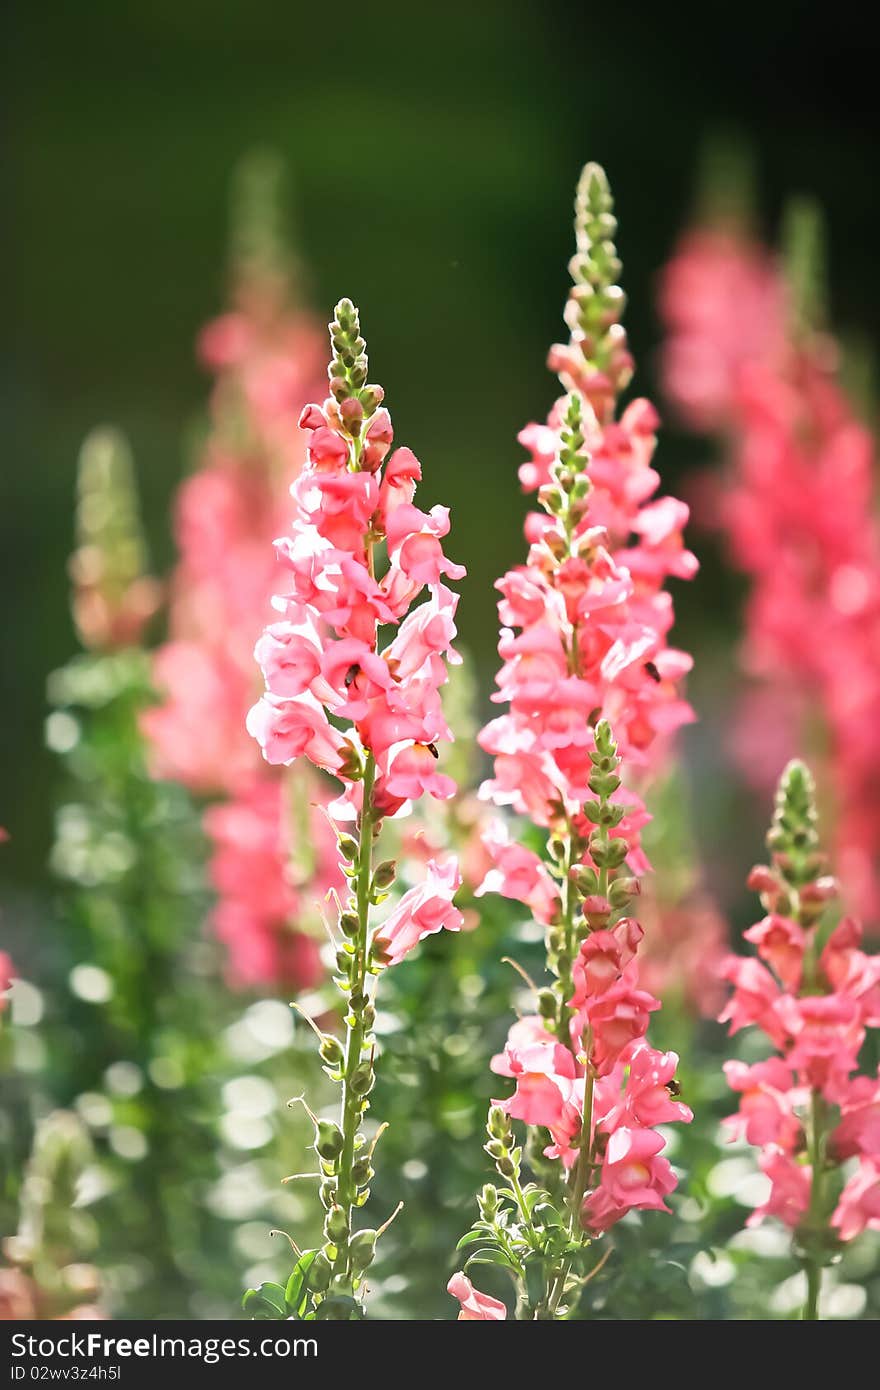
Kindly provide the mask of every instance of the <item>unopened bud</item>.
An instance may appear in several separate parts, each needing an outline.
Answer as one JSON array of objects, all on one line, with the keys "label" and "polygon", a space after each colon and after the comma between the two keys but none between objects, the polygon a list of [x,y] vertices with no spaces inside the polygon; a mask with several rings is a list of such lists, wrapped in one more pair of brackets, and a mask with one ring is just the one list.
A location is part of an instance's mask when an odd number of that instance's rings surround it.
[{"label": "unopened bud", "polygon": [[612,908],[618,909],[626,906],[629,899],[640,894],[641,890],[641,884],[639,879],[634,877],[619,877],[612,882],[609,889],[609,900]]},{"label": "unopened bud", "polygon": [[345,1239],[348,1233],[348,1219],[345,1212],[341,1206],[335,1205],[330,1210],[325,1220],[324,1227],[325,1234],[329,1240],[336,1244]]},{"label": "unopened bud", "polygon": [[353,438],[359,437],[363,425],[364,411],[361,402],[355,397],[349,397],[341,403],[339,412],[342,423],[348,434]]},{"label": "unopened bud", "polygon": [[371,1263],[375,1254],[375,1248],[378,1232],[373,1229],[363,1229],[353,1235],[349,1245],[349,1257],[352,1270],[359,1272],[365,1270]]},{"label": "unopened bud", "polygon": [[393,885],[396,877],[396,872],[397,866],[396,861],[390,860],[379,864],[374,873],[373,878],[373,888],[379,891],[384,891]]},{"label": "unopened bud", "polygon": [[538,1012],[541,1017],[547,1019],[555,1019],[557,1012],[557,1000],[552,990],[548,989],[544,989],[539,992],[537,1002]]},{"label": "unopened bud", "polygon": [[363,1097],[371,1091],[375,1082],[375,1076],[371,1062],[363,1061],[354,1071],[350,1080],[350,1088],[356,1096]]},{"label": "unopened bud", "polygon": [[320,1059],[327,1065],[333,1067],[337,1067],[344,1061],[344,1048],[338,1039],[331,1035],[325,1035],[319,1050]]},{"label": "unopened bud", "polygon": [[571,869],[570,880],[580,895],[586,898],[597,891],[598,885],[598,877],[594,869],[584,865],[577,865]]},{"label": "unopened bud", "polygon": [[594,930],[604,928],[610,919],[611,911],[611,903],[607,898],[594,893],[585,899],[582,906],[583,914],[589,925]]},{"label": "unopened bud", "polygon": [[497,1189],[491,1184],[486,1184],[478,1196],[478,1204],[481,1215],[484,1219],[491,1221],[497,1213],[499,1204]]},{"label": "unopened bud", "polygon": [[332,1267],[325,1253],[319,1249],[313,1260],[308,1272],[307,1281],[309,1289],[315,1292],[324,1292],[329,1286],[332,1275]]},{"label": "unopened bud", "polygon": [[773,893],[777,891],[779,886],[776,877],[770,867],[765,865],[756,865],[750,871],[747,878],[747,886],[750,891],[757,893]]},{"label": "unopened bud", "polygon": [[333,1121],[318,1121],[315,1144],[315,1148],[320,1157],[330,1162],[338,1157],[344,1145],[344,1139],[341,1129]]},{"label": "unopened bud", "polygon": [[500,1106],[492,1106],[488,1112],[487,1127],[489,1134],[495,1138],[503,1138],[509,1134],[510,1124],[507,1114]]}]

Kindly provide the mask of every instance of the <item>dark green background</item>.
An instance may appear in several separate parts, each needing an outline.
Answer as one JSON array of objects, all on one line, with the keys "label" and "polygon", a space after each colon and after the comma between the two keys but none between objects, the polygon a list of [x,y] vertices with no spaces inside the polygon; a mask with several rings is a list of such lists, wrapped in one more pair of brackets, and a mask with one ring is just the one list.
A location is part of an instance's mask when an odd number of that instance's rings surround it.
[{"label": "dark green background", "polygon": [[[41,749],[45,674],[72,651],[65,578],[75,458],[83,434],[99,420],[121,424],[135,444],[154,562],[164,568],[173,558],[166,514],[184,459],[183,439],[206,393],[191,352],[195,331],[223,303],[228,175],[237,158],[257,143],[282,152],[295,178],[297,234],[311,273],[310,297],[323,316],[343,292],[360,302],[375,377],[385,385],[399,440],[413,445],[426,467],[425,499],[453,505],[453,555],[469,567],[460,613],[463,636],[489,679],[495,655],[494,577],[521,556],[516,431],[550,404],[555,386],[542,367],[547,345],[560,333],[574,181],[587,157],[605,162],[617,194],[631,336],[640,365],[639,390],[653,390],[653,279],[688,215],[699,148],[708,131],[732,123],[754,144],[766,228],[773,231],[785,193],[809,190],[828,208],[834,310],[839,323],[878,335],[873,61],[854,9],[745,3],[714,17],[709,6],[548,5],[513,3],[345,6],[192,0],[92,0],[88,4],[6,7],[6,346],[2,369],[2,686],[0,820],[14,834],[3,867],[24,886],[40,881],[49,838],[52,762]],[[710,713],[735,623],[736,588],[709,555],[703,579],[686,594],[679,585],[680,641],[699,647],[703,673],[693,688]],[[668,486],[709,451],[669,433],[659,458]],[[709,722],[687,744],[697,789],[710,782],[714,736]],[[746,824],[732,873],[737,876],[757,845],[759,822]],[[726,834],[723,804],[707,837],[720,848]]]}]

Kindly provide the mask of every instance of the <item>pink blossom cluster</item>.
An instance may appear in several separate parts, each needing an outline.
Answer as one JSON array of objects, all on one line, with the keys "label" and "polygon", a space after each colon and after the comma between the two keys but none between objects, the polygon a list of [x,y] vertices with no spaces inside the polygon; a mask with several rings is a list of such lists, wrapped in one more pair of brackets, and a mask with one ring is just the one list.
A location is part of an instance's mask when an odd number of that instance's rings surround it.
[{"label": "pink blossom cluster", "polygon": [[[860,915],[873,919],[880,903],[880,783],[875,775],[880,753],[880,541],[873,441],[869,431],[858,421],[836,381],[837,351],[828,338],[791,328],[783,277],[768,256],[746,240],[700,234],[687,238],[665,273],[660,300],[668,330],[664,375],[670,398],[693,428],[720,430],[729,436],[732,456],[728,478],[712,508],[712,520],[728,538],[733,560],[752,582],[746,610],[745,667],[761,683],[745,697],[735,728],[735,751],[751,778],[757,768],[774,779],[798,729],[804,738],[822,724],[820,777],[836,804],[839,871],[848,901]],[[708,390],[692,364],[702,362],[713,389]]]},{"label": "pink blossom cluster", "polygon": [[[592,1232],[605,1231],[632,1209],[669,1210],[664,1201],[677,1182],[667,1159],[662,1156],[665,1141],[655,1126],[693,1119],[691,1110],[675,1098],[677,1054],[653,1050],[645,1037],[651,1013],[660,1007],[659,1001],[640,986],[635,952],[643,932],[632,918],[623,918],[611,929],[594,929],[583,944],[574,967],[575,990],[571,1025],[572,1047],[565,1046],[536,1015],[520,1019],[511,1027],[505,1051],[491,1061],[493,1072],[515,1080],[515,1090],[508,1099],[495,1102],[514,1119],[548,1130],[552,1141],[544,1153],[571,1168],[583,1143],[589,1144],[598,1168],[581,1210],[583,1225]],[[586,1077],[591,1077],[591,1135],[583,1135]],[[588,1051],[582,1051],[581,1040],[588,1039]]]},{"label": "pink blossom cluster", "polygon": [[736,413],[741,372],[755,362],[774,362],[785,352],[786,294],[777,261],[758,244],[731,229],[716,227],[691,230],[683,239],[661,275],[658,307],[667,332],[661,366],[664,393],[681,419],[692,430],[714,432],[729,427]]},{"label": "pink blossom cluster", "polygon": [[[835,880],[820,872],[801,874],[796,891],[785,876],[792,854],[785,848],[774,855],[774,866],[753,869],[749,884],[760,891],[767,915],[743,934],[757,949],[757,957],[730,957],[723,973],[734,989],[721,1017],[733,1033],[752,1025],[765,1034],[775,1053],[752,1065],[732,1060],[724,1066],[729,1085],[740,1097],[738,1112],[726,1122],[734,1136],[760,1148],[760,1166],[771,1184],[768,1199],[748,1218],[751,1226],[771,1215],[800,1232],[828,1221],[841,1240],[851,1240],[867,1227],[880,1230],[880,1075],[859,1075],[859,1054],[868,1029],[880,1027],[880,957],[867,955],[861,948],[862,931],[857,921],[845,916],[829,935],[824,928],[824,910],[836,892]],[[842,1168],[845,1181],[841,1191],[828,1188]]]},{"label": "pink blossom cluster", "polygon": [[[422,467],[410,448],[392,449],[393,427],[379,387],[366,388],[370,410],[346,384],[344,359],[331,362],[331,397],[303,409],[300,422],[308,441],[305,468],[290,489],[296,509],[291,527],[275,546],[287,582],[274,601],[280,619],[266,628],[255,649],[267,689],[248,714],[247,726],[272,766],[304,758],[341,780],[344,792],[329,810],[337,821],[351,820],[361,810],[366,787],[377,818],[403,813],[423,793],[444,800],[455,793],[455,783],[438,769],[438,744],[453,739],[442,712],[440,689],[446,678],[445,660],[458,661],[453,646],[457,597],[443,581],[462,577],[465,571],[445,556],[442,542],[449,529],[449,510],[439,505],[424,513],[413,502]],[[427,882],[407,893],[376,936],[387,962],[396,962],[425,935],[444,927],[457,929],[462,917],[451,901],[460,880],[456,862],[429,864]],[[331,330],[342,353],[357,330],[353,307],[343,300]],[[380,651],[379,628],[390,637]],[[379,545],[387,556],[380,572]]]},{"label": "pink blossom cluster", "polygon": [[[253,666],[253,643],[265,619],[278,574],[270,543],[285,524],[288,487],[303,465],[305,453],[292,421],[312,394],[320,369],[320,337],[309,317],[286,310],[280,283],[270,279],[240,286],[237,308],[206,327],[199,340],[199,357],[216,378],[211,399],[211,425],[198,469],[182,484],[175,507],[179,559],[171,587],[168,641],[155,653],[154,680],[163,700],[143,716],[154,775],[176,781],[216,801],[203,820],[213,848],[209,874],[218,899],[211,925],[227,949],[229,978],[238,986],[310,987],[319,979],[318,934],[296,929],[342,878],[321,807],[327,794],[317,778],[299,784],[297,817],[278,772],[266,767],[245,728],[246,714],[259,690]],[[299,853],[310,839],[315,853]]]},{"label": "pink blossom cluster", "polygon": [[854,417],[821,351],[814,346],[791,352],[783,371],[756,364],[742,378],[735,476],[720,513],[736,563],[750,576],[752,587],[747,606],[745,660],[750,672],[779,692],[782,700],[799,699],[802,729],[820,709],[828,737],[827,775],[837,807],[838,863],[848,899],[860,913],[875,915],[880,901],[880,787],[876,774],[880,759],[880,529],[875,514],[874,450],[870,433]]},{"label": "pink blossom cluster", "polygon": [[[485,727],[479,742],[495,759],[495,778],[484,788],[497,804],[508,804],[544,826],[558,818],[560,802],[572,812],[584,799],[589,766],[589,724],[602,714],[612,722],[624,759],[631,765],[645,765],[658,756],[660,745],[693,715],[678,688],[692,658],[667,644],[674,617],[672,598],[663,587],[668,577],[692,578],[698,565],[681,540],[688,507],[672,498],[652,499],[660,480],[651,462],[656,440],[657,414],[646,400],[631,401],[619,421],[598,419],[585,392],[581,399],[583,453],[590,490],[577,507],[570,533],[566,518],[544,512],[531,513],[525,526],[530,548],[526,563],[511,570],[498,582],[502,664],[495,701],[509,704],[509,711]],[[559,455],[567,396],[555,403],[546,425],[531,425],[520,435],[532,458],[519,472],[525,489],[547,496],[553,485],[550,472]]]},{"label": "pink blossom cluster", "polygon": [[[601,346],[580,326],[579,309],[586,288],[575,283],[566,311],[571,340],[550,350],[549,364],[579,401],[580,459],[589,486],[568,496],[562,510],[555,495],[571,395],[557,399],[545,424],[530,423],[518,437],[531,455],[518,474],[525,492],[537,492],[542,509],[527,518],[528,559],[499,580],[502,666],[494,699],[509,710],[483,728],[479,742],[494,758],[494,776],[481,791],[497,805],[509,805],[540,826],[578,823],[590,770],[591,727],[601,715],[610,721],[632,781],[637,771],[654,772],[665,761],[675,731],[694,717],[680,690],[692,658],[669,643],[675,612],[667,578],[691,579],[698,563],[682,539],[689,508],[673,497],[655,497],[661,480],[653,464],[658,416],[647,399],[634,399],[615,420],[616,398],[633,371],[623,328],[613,321]],[[676,918],[654,913],[665,971],[689,982],[688,959],[695,949],[708,962],[717,960],[719,932],[711,910],[684,911]],[[517,890],[528,855],[520,847],[507,845],[505,830],[490,826],[484,844],[495,862],[480,891],[496,891],[525,900],[539,921],[548,922],[555,908],[552,882],[534,868],[534,893],[525,897]],[[635,827],[645,814],[631,792],[629,821]],[[640,873],[649,866],[635,846],[631,866]],[[612,297],[603,323],[619,314],[618,299]],[[578,256],[571,265],[575,277],[586,273]],[[584,302],[589,306],[597,297],[592,287]]]}]

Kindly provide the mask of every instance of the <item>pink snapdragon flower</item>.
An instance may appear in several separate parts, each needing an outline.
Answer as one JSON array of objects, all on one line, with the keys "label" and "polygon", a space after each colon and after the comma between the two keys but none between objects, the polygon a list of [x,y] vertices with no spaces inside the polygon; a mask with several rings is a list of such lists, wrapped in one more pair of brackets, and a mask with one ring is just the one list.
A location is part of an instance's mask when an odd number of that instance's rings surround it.
[{"label": "pink snapdragon flower", "polygon": [[382,959],[389,964],[394,964],[401,960],[426,936],[444,929],[455,931],[460,930],[463,920],[462,912],[453,904],[454,895],[461,884],[461,876],[456,859],[450,859],[445,866],[430,862],[427,867],[427,877],[423,883],[405,893],[394,910],[377,931],[374,940]]},{"label": "pink snapdragon flower", "polygon": [[599,1184],[586,1200],[583,1211],[583,1224],[592,1231],[605,1231],[633,1209],[670,1211],[664,1199],[675,1188],[676,1180],[668,1161],[660,1153],[666,1141],[651,1128],[632,1129],[621,1126],[610,1135],[603,1159]]},{"label": "pink snapdragon flower", "polygon": [[[768,963],[734,957],[725,972],[734,992],[721,1016],[733,1032],[750,1025],[764,1032],[777,1054],[751,1066],[735,1060],[724,1065],[728,1082],[740,1097],[738,1112],[726,1121],[732,1132],[760,1150],[760,1167],[770,1183],[769,1196],[748,1218],[751,1226],[772,1215],[794,1230],[809,1276],[808,1318],[817,1316],[819,1283],[829,1241],[854,1239],[867,1226],[880,1227],[880,1078],[858,1075],[860,1051],[869,1029],[880,1026],[878,999],[879,958],[861,951],[861,927],[846,917],[825,937],[825,913],[836,893],[819,850],[813,784],[805,766],[792,762],[782,776],[769,841],[772,863],[754,868],[748,883],[759,892],[767,916],[744,934]],[[854,1161],[857,1167],[844,1185],[840,1166]]]},{"label": "pink snapdragon flower", "polygon": [[458,1300],[461,1306],[458,1320],[505,1320],[507,1316],[506,1306],[500,1301],[475,1289],[469,1279],[459,1271],[451,1277],[447,1285],[447,1291]]}]

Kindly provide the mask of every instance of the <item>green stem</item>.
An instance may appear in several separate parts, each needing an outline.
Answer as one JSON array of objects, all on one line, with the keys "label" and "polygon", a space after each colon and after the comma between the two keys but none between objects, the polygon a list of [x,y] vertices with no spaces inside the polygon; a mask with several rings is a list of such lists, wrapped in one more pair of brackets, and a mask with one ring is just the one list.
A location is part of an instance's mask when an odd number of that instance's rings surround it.
[{"label": "green stem", "polygon": [[809,1137],[809,1154],[812,1172],[810,1198],[806,1224],[808,1229],[809,1251],[804,1260],[807,1279],[807,1298],[803,1315],[803,1320],[819,1320],[819,1303],[822,1274],[822,1264],[815,1252],[814,1242],[820,1238],[824,1224],[824,1196],[825,1104],[821,1094],[813,1089],[811,1097]]},{"label": "green stem", "polygon": [[343,1146],[338,1163],[338,1202],[346,1216],[346,1236],[339,1241],[337,1266],[340,1272],[348,1272],[347,1248],[352,1232],[352,1215],[356,1194],[352,1170],[364,1099],[353,1090],[353,1077],[362,1060],[365,1036],[363,1013],[366,1002],[367,968],[369,961],[369,915],[371,891],[374,814],[372,800],[376,769],[374,755],[369,751],[366,760],[363,779],[363,799],[359,825],[359,846],[355,882],[358,928],[354,943],[355,952],[351,978],[351,994],[357,1007],[352,1005],[348,1017],[345,1062],[342,1085],[342,1119]]},{"label": "green stem", "polygon": [[576,1167],[571,1203],[571,1231],[573,1240],[580,1234],[580,1213],[593,1159],[593,1108],[595,1075],[589,1056],[592,1045],[592,1030],[588,1028],[583,1040],[586,1059],[586,1067],[584,1101],[580,1149]]},{"label": "green stem", "polygon": [[565,970],[560,970],[558,978],[559,998],[557,1032],[560,1042],[576,1055],[576,1050],[571,1037],[570,1021],[572,1012],[568,1003],[574,992],[573,962],[577,953],[578,945],[575,935],[574,915],[576,904],[576,894],[571,879],[574,858],[571,826],[567,830],[561,890],[563,945],[562,955],[565,963]]}]

